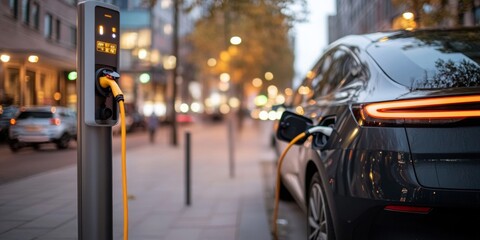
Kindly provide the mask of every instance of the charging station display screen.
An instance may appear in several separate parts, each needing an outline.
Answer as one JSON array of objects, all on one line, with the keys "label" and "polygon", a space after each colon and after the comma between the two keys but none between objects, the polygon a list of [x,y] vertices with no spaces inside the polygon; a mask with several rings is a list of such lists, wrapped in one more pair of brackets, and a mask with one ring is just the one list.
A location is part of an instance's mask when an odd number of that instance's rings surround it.
[{"label": "charging station display screen", "polygon": [[114,10],[98,6],[95,9],[95,49],[96,53],[95,56],[97,65],[100,64],[106,66],[111,66],[115,68],[118,66],[118,60],[119,34],[119,12]]},{"label": "charging station display screen", "polygon": [[97,41],[96,44],[96,50],[100,52],[111,54],[116,54],[117,52],[117,45],[114,43],[110,43],[101,41]]}]

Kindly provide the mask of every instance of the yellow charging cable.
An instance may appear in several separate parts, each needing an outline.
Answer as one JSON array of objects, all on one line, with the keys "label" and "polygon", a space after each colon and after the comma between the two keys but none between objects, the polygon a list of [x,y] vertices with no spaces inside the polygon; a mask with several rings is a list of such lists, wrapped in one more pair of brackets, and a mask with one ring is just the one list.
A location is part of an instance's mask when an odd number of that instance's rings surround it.
[{"label": "yellow charging cable", "polygon": [[293,145],[298,141],[306,136],[307,136],[307,132],[302,132],[302,133],[298,135],[292,140],[284,150],[279,158],[277,165],[276,185],[275,190],[274,208],[273,211],[273,231],[274,239],[277,240],[278,238],[277,220],[278,216],[279,198],[280,187],[281,181],[280,176],[281,168],[284,158],[286,154]]},{"label": "yellow charging cable", "polygon": [[310,128],[304,132],[301,133],[291,140],[280,156],[277,165],[276,185],[275,190],[275,194],[273,214],[273,232],[274,240],[278,240],[278,227],[277,220],[278,216],[279,200],[280,189],[281,179],[280,175],[281,171],[281,167],[284,159],[287,153],[294,144],[300,140],[304,138],[309,136],[314,133],[321,133],[327,135],[325,136],[329,136],[333,133],[333,128],[329,127],[321,126],[316,126]]},{"label": "yellow charging cable", "polygon": [[126,131],[125,108],[124,103],[123,94],[117,83],[107,75],[99,78],[99,82],[101,87],[106,88],[110,87],[112,91],[113,95],[115,99],[119,104],[121,125],[121,154],[122,176],[123,208],[124,224],[123,239],[128,240],[128,198],[127,185],[126,162]]}]

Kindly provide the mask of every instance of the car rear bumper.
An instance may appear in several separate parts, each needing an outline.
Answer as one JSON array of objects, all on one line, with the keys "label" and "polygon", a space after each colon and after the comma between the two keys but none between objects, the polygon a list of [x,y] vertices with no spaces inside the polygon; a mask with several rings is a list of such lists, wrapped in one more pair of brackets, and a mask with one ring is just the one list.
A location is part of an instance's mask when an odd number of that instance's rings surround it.
[{"label": "car rear bumper", "polygon": [[18,139],[19,142],[30,143],[37,143],[48,142],[52,141],[50,137],[48,136],[22,136],[18,137]]},{"label": "car rear bumper", "polygon": [[[480,220],[480,208],[478,204],[465,205],[437,204],[426,205],[424,204],[418,205],[424,207],[431,207],[431,210],[425,213],[402,212],[386,210],[386,206],[398,205],[411,206],[416,206],[413,204],[407,204],[403,203],[336,196],[335,201],[337,216],[335,224],[335,232],[338,239],[404,239],[480,239],[480,232],[477,228],[477,224]],[[478,197],[478,193],[470,193],[470,195]],[[447,194],[455,195],[454,191]]]},{"label": "car rear bumper", "polygon": [[[334,159],[341,159],[344,163],[343,168],[337,168],[332,165],[331,169],[337,169],[336,173],[342,176],[349,176],[343,181],[334,181],[335,184],[325,187],[332,190],[332,197],[329,204],[333,209],[336,233],[338,239],[480,239],[480,232],[473,226],[471,221],[480,222],[480,190],[432,188],[422,186],[419,182],[409,153],[400,151],[356,150],[346,150],[344,151],[337,151],[332,155]],[[388,206],[411,206],[432,208],[426,213],[399,212],[384,209]],[[335,179],[342,179],[340,176]]]},{"label": "car rear bumper", "polygon": [[25,143],[33,143],[52,142],[58,139],[62,136],[62,132],[58,131],[53,131],[49,129],[45,129],[41,131],[32,132],[16,130],[17,129],[10,129],[10,139],[13,140],[17,140],[18,142]]}]

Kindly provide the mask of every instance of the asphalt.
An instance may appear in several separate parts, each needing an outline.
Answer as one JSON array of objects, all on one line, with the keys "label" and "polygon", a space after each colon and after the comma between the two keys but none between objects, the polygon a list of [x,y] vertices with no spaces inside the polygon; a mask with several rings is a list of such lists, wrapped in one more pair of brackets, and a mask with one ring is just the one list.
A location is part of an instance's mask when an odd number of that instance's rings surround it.
[{"label": "asphalt", "polygon": [[[127,153],[129,200],[129,238],[145,240],[156,239],[240,240],[254,239],[263,240],[272,239],[270,229],[271,197],[264,197],[271,194],[272,175],[265,176],[265,166],[274,166],[275,156],[270,144],[271,125],[266,122],[248,121],[234,135],[234,175],[230,173],[228,142],[228,123],[210,124],[196,124],[181,128],[179,136],[179,146],[173,147],[168,144],[164,136],[158,136],[155,143],[131,149]],[[65,239],[77,239],[77,179],[76,164],[1,185],[0,186],[0,240],[18,239]],[[120,153],[114,153],[113,178],[114,239],[122,239],[122,215],[120,163]],[[192,149],[191,154],[192,165],[191,206],[185,204],[185,183],[184,167],[185,151],[184,132],[190,132]]]}]

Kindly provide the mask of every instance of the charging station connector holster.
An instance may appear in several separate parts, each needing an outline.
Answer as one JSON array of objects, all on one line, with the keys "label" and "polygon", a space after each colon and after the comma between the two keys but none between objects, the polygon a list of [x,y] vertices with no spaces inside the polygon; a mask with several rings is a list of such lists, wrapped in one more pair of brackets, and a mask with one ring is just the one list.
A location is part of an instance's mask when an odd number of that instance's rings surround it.
[{"label": "charging station connector holster", "polygon": [[[118,96],[118,86],[117,82],[120,76],[118,73],[111,69],[107,68],[100,68],[96,70],[95,79],[95,109],[95,115],[96,121],[105,122],[117,122],[118,118],[118,111],[116,95]],[[116,88],[111,87],[112,84],[102,84],[101,78],[107,78],[108,80],[115,81]]]}]

